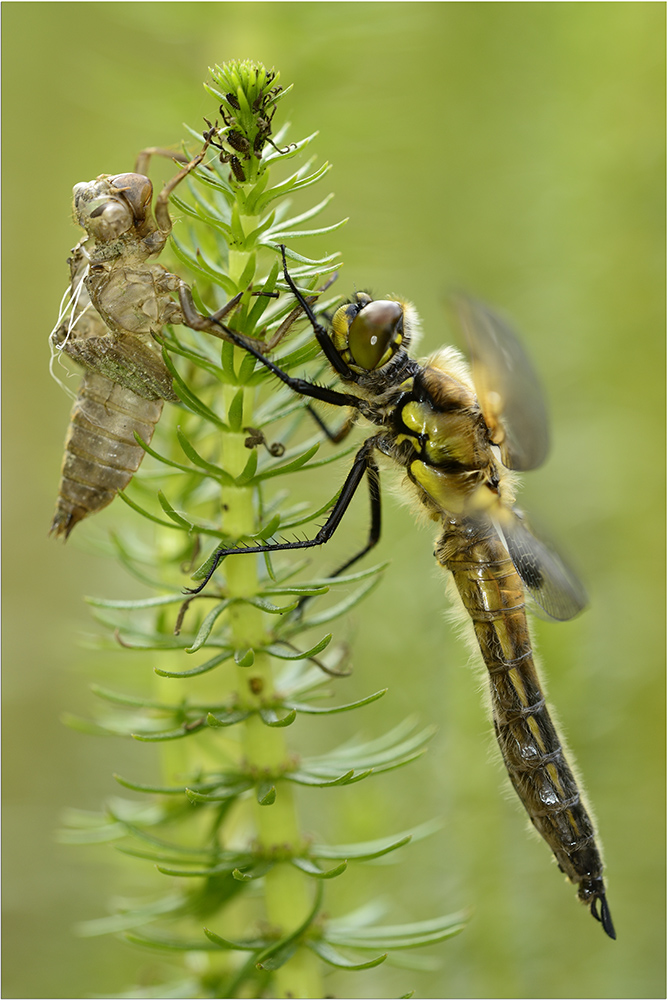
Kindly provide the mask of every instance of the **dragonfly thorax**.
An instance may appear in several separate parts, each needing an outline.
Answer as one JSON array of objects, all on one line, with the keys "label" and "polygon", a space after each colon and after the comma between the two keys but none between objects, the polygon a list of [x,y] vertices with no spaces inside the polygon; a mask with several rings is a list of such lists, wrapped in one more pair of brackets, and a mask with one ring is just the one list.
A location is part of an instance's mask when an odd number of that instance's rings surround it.
[{"label": "dragonfly thorax", "polygon": [[475,405],[468,405],[452,400],[449,406],[438,406],[433,398],[421,398],[424,387],[422,376],[427,369],[423,369],[416,378],[413,394],[405,397],[396,414],[397,444],[409,440],[413,449],[403,456],[409,477],[419,490],[427,495],[429,503],[442,514],[448,513],[460,516],[468,512],[488,510],[499,502],[499,486],[505,474],[498,465],[491,450],[486,428]]}]

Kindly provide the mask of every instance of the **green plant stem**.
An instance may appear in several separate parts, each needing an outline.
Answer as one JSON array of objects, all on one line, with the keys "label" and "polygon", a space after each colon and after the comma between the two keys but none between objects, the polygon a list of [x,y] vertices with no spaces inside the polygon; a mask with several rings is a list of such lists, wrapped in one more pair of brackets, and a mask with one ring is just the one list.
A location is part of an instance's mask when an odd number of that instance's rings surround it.
[{"label": "green plant stem", "polygon": [[[312,903],[305,876],[286,861],[275,865],[265,876],[265,905],[268,922],[282,936],[299,926],[308,914]],[[298,849],[302,841],[292,790],[287,782],[279,782],[277,797],[271,805],[254,804],[258,846],[268,857],[279,851]],[[267,727],[256,713],[243,724],[242,747],[246,766],[261,777],[263,773],[272,778],[291,765],[283,730]],[[319,997],[324,994],[319,960],[309,951],[302,947],[275,975],[280,997]],[[250,667],[236,666],[235,687],[241,703],[256,708],[275,693],[270,656],[259,653]],[[252,488],[223,487],[221,493],[224,520],[227,530],[234,535],[254,532],[255,527],[254,498]],[[247,604],[241,602],[230,609],[231,632],[235,648],[242,651],[250,647],[261,647],[267,640],[263,612]],[[226,580],[229,597],[250,597],[258,591],[257,562],[255,558],[232,558],[226,561]],[[249,455],[245,444],[246,432],[224,434],[223,442],[224,466],[232,475],[238,475],[244,468]],[[245,389],[244,424],[251,424],[252,391]],[[228,392],[230,401],[237,390],[230,388]]]}]

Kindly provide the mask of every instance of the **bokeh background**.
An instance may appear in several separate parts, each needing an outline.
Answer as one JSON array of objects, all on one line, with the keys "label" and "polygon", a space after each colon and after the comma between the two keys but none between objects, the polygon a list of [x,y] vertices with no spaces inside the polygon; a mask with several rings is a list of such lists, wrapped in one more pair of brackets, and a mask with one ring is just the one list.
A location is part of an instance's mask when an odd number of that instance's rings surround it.
[{"label": "bokeh background", "polygon": [[[469,929],[431,952],[442,961],[438,970],[421,974],[385,968],[331,980],[332,995],[455,997],[660,997],[665,995],[664,562],[664,4],[653,3],[176,3],[3,4],[4,550],[4,997],[73,997],[122,991],[152,959],[117,940],[76,938],[75,921],[101,915],[120,878],[109,848],[81,849],[56,845],[53,834],[65,805],[94,809],[117,789],[110,775],[136,759],[136,747],[80,735],[61,726],[60,713],[89,709],[88,682],[101,676],[78,636],[91,627],[81,594],[123,595],[122,571],[95,554],[96,540],[116,521],[116,504],[63,547],[45,537],[55,496],[69,402],[49,375],[47,342],[67,280],[66,253],[79,237],[68,215],[72,183],[129,169],[142,146],[174,143],[217,110],[201,88],[210,64],[248,56],[280,69],[282,85],[295,84],[288,108],[295,138],[318,129],[317,155],[335,164],[324,189],[337,192],[327,222],[349,215],[349,224],[326,244],[345,261],[338,287],[400,293],[418,304],[425,324],[424,352],[454,338],[442,302],[448,289],[464,287],[514,316],[544,381],[555,432],[547,468],[529,477],[523,502],[569,551],[591,594],[590,610],[570,625],[536,624],[550,692],[595,807],[608,866],[609,898],[619,938],[611,943],[574,899],[542,844],[530,836],[493,755],[476,672],[444,613],[443,582],[433,564],[431,535],[389,498],[381,556],[394,561],[383,583],[352,621],[355,695],[390,686],[390,694],[362,719],[370,735],[411,714],[440,728],[426,759],[323,805],[332,840],[372,837],[440,815],[443,830],[406,850],[399,869],[375,868],[363,876],[374,892],[391,889],[392,923],[470,907]],[[349,518],[349,538],[363,538],[366,503]],[[346,909],[346,885],[339,879],[331,904]]]}]

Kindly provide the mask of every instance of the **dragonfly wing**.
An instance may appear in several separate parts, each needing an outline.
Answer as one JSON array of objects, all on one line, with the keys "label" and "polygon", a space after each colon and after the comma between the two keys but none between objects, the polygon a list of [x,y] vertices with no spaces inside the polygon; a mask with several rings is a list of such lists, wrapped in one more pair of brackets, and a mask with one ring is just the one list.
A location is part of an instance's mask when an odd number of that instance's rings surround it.
[{"label": "dragonfly wing", "polygon": [[515,511],[505,511],[499,522],[510,556],[523,582],[538,605],[550,618],[560,621],[571,619],[584,609],[587,603],[587,596],[583,586],[574,573],[565,564],[558,554],[544,541],[534,535],[520,513]]},{"label": "dragonfly wing", "polygon": [[459,297],[457,301],[458,314],[465,334],[472,365],[473,379],[479,403],[495,444],[499,444],[503,463],[507,468],[524,471],[537,467],[544,461],[549,447],[548,418],[538,377],[519,340],[504,320],[481,303],[466,297]]}]

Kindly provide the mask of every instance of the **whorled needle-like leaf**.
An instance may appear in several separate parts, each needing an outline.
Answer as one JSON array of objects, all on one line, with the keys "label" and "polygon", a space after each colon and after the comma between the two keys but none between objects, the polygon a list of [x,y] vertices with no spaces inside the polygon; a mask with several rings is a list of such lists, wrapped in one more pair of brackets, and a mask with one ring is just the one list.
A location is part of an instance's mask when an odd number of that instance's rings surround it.
[{"label": "whorled needle-like leaf", "polygon": [[316,939],[307,942],[309,948],[314,952],[329,965],[349,971],[359,971],[373,968],[383,963],[387,958],[387,954],[382,954],[370,960],[364,961],[357,961],[349,959],[343,955],[328,942],[322,939]]},{"label": "whorled needle-like leaf", "polygon": [[461,932],[466,925],[467,914],[460,912],[443,917],[406,924],[366,927],[356,926],[346,927],[345,919],[329,922],[322,936],[330,943],[358,950],[398,949],[419,947],[440,942]]},{"label": "whorled needle-like leaf", "polygon": [[173,915],[184,909],[184,897],[179,893],[174,893],[167,896],[163,896],[152,902],[106,917],[86,921],[76,925],[76,931],[80,936],[91,937],[120,932],[141,926],[154,920],[158,917],[169,914]]},{"label": "whorled needle-like leaf", "polygon": [[389,690],[386,688],[357,701],[344,704],[327,707],[318,707],[303,703],[287,700],[283,703],[286,708],[290,708],[299,713],[317,715],[326,715],[349,711],[372,703],[380,698]]}]

